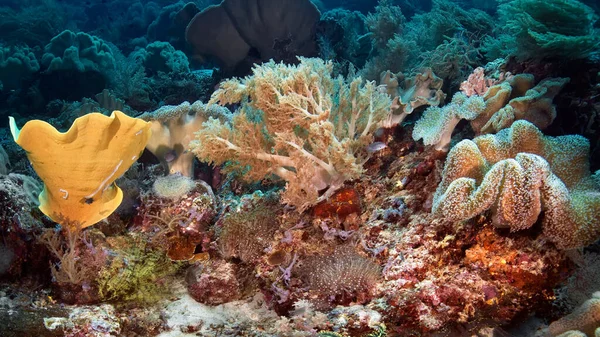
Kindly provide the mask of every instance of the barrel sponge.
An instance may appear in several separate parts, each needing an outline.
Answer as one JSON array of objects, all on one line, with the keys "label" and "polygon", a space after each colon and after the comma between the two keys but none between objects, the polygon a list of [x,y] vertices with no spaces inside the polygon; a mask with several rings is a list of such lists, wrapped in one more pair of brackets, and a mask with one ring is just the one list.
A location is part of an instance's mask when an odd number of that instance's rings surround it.
[{"label": "barrel sponge", "polygon": [[10,118],[10,126],[14,141],[24,149],[35,171],[45,184],[39,196],[40,210],[54,221],[66,226],[87,227],[109,216],[121,203],[124,193],[114,183],[137,159],[144,148],[150,136],[150,124],[140,119],[130,117],[119,111],[114,111],[110,117],[97,113],[91,113],[77,119],[66,133],[61,133],[48,123],[38,120],[29,121],[19,131],[13,118]]},{"label": "barrel sponge", "polygon": [[224,0],[218,5],[210,6],[194,16],[187,26],[185,35],[188,42],[197,54],[214,56],[224,67],[229,69],[233,68],[245,58],[251,50],[255,50],[263,61],[279,57],[276,46],[285,41],[287,51],[292,51],[296,55],[309,56],[315,54],[317,48],[314,37],[317,23],[320,17],[320,13],[316,6],[309,0]]},{"label": "barrel sponge", "polygon": [[463,140],[450,151],[444,168],[442,180],[434,195],[433,212],[452,221],[467,220],[488,210],[492,211],[492,222],[499,227],[508,227],[513,231],[529,228],[538,221],[540,214],[545,213],[542,222],[543,233],[561,249],[581,247],[590,244],[600,237],[600,187],[597,179],[600,172],[591,176],[588,162],[589,142],[583,137],[576,135],[553,137],[546,137],[532,124],[522,119],[497,134],[480,136],[472,140]]}]

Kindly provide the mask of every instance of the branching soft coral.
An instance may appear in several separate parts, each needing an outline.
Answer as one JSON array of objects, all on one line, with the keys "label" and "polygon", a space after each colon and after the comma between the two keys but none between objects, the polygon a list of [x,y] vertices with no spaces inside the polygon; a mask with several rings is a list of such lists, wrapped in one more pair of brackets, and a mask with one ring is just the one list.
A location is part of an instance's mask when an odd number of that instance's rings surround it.
[{"label": "branching soft coral", "polygon": [[494,224],[499,227],[508,227],[513,231],[529,228],[545,213],[541,221],[544,234],[560,248],[567,249],[585,246],[600,238],[600,186],[598,182],[600,171],[591,176],[589,166],[589,141],[578,135],[555,137],[546,137],[532,124],[522,119],[496,134],[477,137],[473,140],[463,140],[450,151],[444,170],[442,180],[434,196],[433,212],[451,221],[466,220],[486,211],[491,210]]},{"label": "branching soft coral", "polygon": [[245,170],[244,178],[249,181],[259,180],[271,174],[279,177],[287,182],[282,201],[303,210],[329,197],[348,180],[358,178],[363,171],[362,165],[368,156],[365,148],[373,139],[372,133],[389,113],[391,102],[387,95],[378,91],[375,84],[370,82],[363,83],[361,78],[345,79],[332,77],[333,64],[317,59],[300,58],[300,65],[292,66],[270,62],[254,68],[253,75],[245,78],[228,80],[213,95],[209,103],[230,104],[241,103],[241,107],[230,124],[211,119],[204,124],[192,146],[194,152],[201,160],[221,164],[229,161],[228,170]]},{"label": "branching soft coral", "polygon": [[500,18],[505,24],[507,34],[500,36],[501,40],[508,44],[508,49],[512,49],[519,59],[554,57],[569,59],[582,59],[599,50],[600,46],[600,39],[594,29],[597,17],[592,8],[576,0],[513,0],[500,6],[498,10]]}]

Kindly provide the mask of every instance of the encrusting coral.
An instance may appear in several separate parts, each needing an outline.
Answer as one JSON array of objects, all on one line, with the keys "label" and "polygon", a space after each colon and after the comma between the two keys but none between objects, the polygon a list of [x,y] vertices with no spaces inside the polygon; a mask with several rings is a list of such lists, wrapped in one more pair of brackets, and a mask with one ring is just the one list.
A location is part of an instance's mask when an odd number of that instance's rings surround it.
[{"label": "encrusting coral", "polygon": [[363,171],[363,165],[369,155],[366,148],[373,140],[373,133],[379,124],[389,113],[391,101],[387,94],[379,92],[375,84],[370,82],[363,83],[360,77],[350,79],[332,78],[333,64],[319,59],[300,58],[300,64],[295,66],[270,62],[254,68],[253,75],[241,80],[237,79],[225,81],[213,95],[209,103],[230,104],[241,103],[240,111],[234,116],[231,125],[212,118],[198,131],[196,140],[191,146],[200,160],[220,164],[228,162],[227,171],[237,170],[245,172],[244,177],[247,181],[261,180],[269,175],[275,175],[287,182],[285,191],[282,196],[284,202],[303,210],[329,197],[347,181],[358,178]]},{"label": "encrusting coral", "polygon": [[34,169],[44,183],[44,188],[39,197],[41,211],[53,220],[62,224],[78,223],[83,229],[107,217],[119,206],[123,198],[123,191],[113,183],[138,159],[150,136],[150,124],[140,119],[130,117],[119,111],[114,111],[110,117],[97,113],[92,113],[76,119],[71,128],[66,133],[61,133],[48,123],[38,120],[29,121],[19,130],[14,119],[10,117],[10,126],[14,141],[25,150]]},{"label": "encrusting coral", "polygon": [[577,135],[554,137],[545,136],[531,123],[521,120],[496,135],[483,135],[472,140],[463,140],[450,151],[443,173],[443,178],[434,195],[432,212],[451,221],[466,220],[491,209],[494,224],[498,227],[508,227],[513,231],[530,228],[544,212],[542,221],[543,233],[561,249],[567,249],[585,246],[595,241],[600,235],[600,187],[596,178],[591,175],[588,161],[589,143],[587,139]]}]

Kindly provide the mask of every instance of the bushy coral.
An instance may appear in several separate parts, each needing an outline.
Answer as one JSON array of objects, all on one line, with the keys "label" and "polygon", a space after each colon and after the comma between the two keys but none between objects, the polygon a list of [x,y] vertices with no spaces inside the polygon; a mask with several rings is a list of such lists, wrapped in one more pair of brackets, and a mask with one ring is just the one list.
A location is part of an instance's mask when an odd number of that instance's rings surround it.
[{"label": "bushy coral", "polygon": [[463,140],[450,151],[444,170],[442,180],[434,196],[433,212],[451,221],[466,220],[491,209],[494,225],[501,227],[508,227],[513,231],[530,228],[544,212],[542,220],[543,233],[559,247],[565,249],[585,246],[595,241],[600,235],[600,187],[590,173],[588,160],[589,142],[581,136],[546,137],[528,121],[517,121],[508,129],[504,129],[496,135],[477,136],[473,141]]},{"label": "bushy coral", "polygon": [[127,237],[113,238],[111,244],[117,252],[98,273],[96,281],[98,285],[98,294],[100,299],[107,301],[115,300],[122,301],[151,302],[158,300],[167,292],[167,278],[176,272],[179,264],[172,262],[163,251],[153,249],[140,237]]},{"label": "bushy coral", "polygon": [[394,5],[393,1],[389,0],[379,0],[378,4],[375,8],[375,12],[368,14],[365,20],[365,23],[377,47],[382,48],[386,45],[389,40],[393,38],[397,34],[401,34],[406,19],[402,13],[400,7]]},{"label": "bushy coral", "polygon": [[364,21],[365,17],[362,13],[355,11],[354,12],[341,8],[337,8],[326,12],[322,15],[318,25],[318,39],[320,47],[320,57],[327,60],[333,59],[343,62],[346,60],[358,67],[363,66],[372,47],[372,42],[370,37],[368,36]]},{"label": "bushy coral", "polygon": [[241,103],[240,112],[234,116],[231,125],[212,119],[203,125],[193,146],[194,152],[201,160],[219,164],[229,161],[228,170],[246,171],[243,178],[249,181],[259,180],[272,174],[286,181],[286,189],[282,195],[283,201],[302,210],[328,198],[347,181],[359,177],[363,170],[362,165],[369,155],[364,148],[373,141],[373,134],[378,124],[389,114],[390,100],[386,94],[378,92],[374,83],[364,83],[360,77],[351,79],[332,78],[333,65],[318,59],[300,58],[300,65],[292,66],[270,62],[254,68],[253,75],[241,80],[237,79],[225,81],[211,99],[210,103],[229,104]]},{"label": "bushy coral", "polygon": [[502,4],[499,8],[500,19],[504,22],[506,34],[500,36],[510,50],[514,50],[514,54],[520,59],[553,57],[567,59],[579,59],[588,57],[592,53],[599,50],[600,44],[600,38],[593,26],[598,17],[591,8],[576,0],[515,0]]}]

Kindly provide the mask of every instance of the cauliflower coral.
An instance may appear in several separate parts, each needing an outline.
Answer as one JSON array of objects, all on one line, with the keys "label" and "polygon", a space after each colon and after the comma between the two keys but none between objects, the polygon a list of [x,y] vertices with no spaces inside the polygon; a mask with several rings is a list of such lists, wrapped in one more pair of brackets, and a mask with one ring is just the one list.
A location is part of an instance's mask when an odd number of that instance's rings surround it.
[{"label": "cauliflower coral", "polygon": [[193,151],[199,159],[219,165],[228,161],[227,170],[243,171],[246,181],[257,181],[269,175],[274,175],[288,182],[282,197],[283,202],[295,206],[301,211],[329,197],[347,181],[358,178],[363,171],[363,164],[369,156],[366,148],[373,140],[372,134],[383,119],[389,114],[391,103],[389,96],[378,91],[376,85],[371,82],[364,83],[360,77],[346,79],[332,77],[333,63],[316,59],[300,58],[299,65],[287,65],[270,62],[254,67],[252,75],[245,78],[225,81],[213,95],[209,103],[230,104],[240,104],[240,108],[230,124],[211,118],[196,135],[196,140],[192,145]]},{"label": "cauliflower coral", "polygon": [[591,176],[588,159],[589,143],[586,138],[576,135],[553,137],[544,136],[533,124],[519,119],[508,129],[504,129],[496,135],[483,135],[472,140],[463,140],[450,151],[443,173],[443,178],[434,195],[433,213],[453,221],[467,220],[490,209],[494,224],[499,227],[508,227],[513,231],[526,229],[535,224],[544,212],[541,222],[544,235],[562,249],[582,247],[592,243],[600,237],[600,171]]}]

